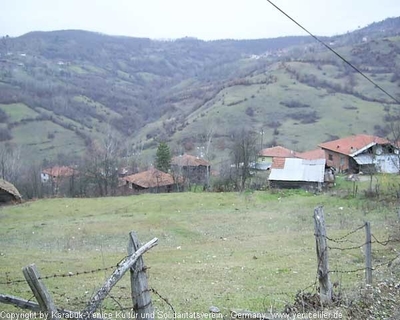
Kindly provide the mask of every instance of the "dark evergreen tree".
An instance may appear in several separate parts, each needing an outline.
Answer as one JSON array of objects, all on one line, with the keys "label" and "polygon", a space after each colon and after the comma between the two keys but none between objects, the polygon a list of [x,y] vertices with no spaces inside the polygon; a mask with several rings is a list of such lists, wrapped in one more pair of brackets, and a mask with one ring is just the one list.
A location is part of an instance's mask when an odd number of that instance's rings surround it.
[{"label": "dark evergreen tree", "polygon": [[170,168],[171,164],[171,155],[169,146],[164,142],[161,142],[158,147],[157,149],[156,156],[156,168],[161,171],[166,172],[168,172]]}]

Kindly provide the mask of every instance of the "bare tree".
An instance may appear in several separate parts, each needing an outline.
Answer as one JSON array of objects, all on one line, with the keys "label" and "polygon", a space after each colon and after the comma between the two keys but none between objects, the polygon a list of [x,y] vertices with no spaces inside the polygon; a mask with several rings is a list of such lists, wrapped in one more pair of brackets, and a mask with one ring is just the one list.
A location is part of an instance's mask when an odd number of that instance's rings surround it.
[{"label": "bare tree", "polygon": [[[201,143],[205,146],[204,151],[204,157],[209,163],[212,159],[211,158],[212,140],[214,136],[216,125],[216,123],[212,118],[205,123],[204,128],[204,132],[200,135],[200,139]],[[210,172],[209,168],[207,168],[206,173],[206,187],[208,188],[210,184]]]},{"label": "bare tree", "polygon": [[20,170],[22,166],[21,161],[21,148],[17,147],[10,144],[5,144],[0,147],[0,166],[1,178],[15,184],[20,176]]},{"label": "bare tree", "polygon": [[255,161],[256,155],[257,154],[256,150],[257,136],[252,132],[243,129],[233,134],[234,141],[231,152],[232,158],[236,171],[236,185],[238,189],[243,191],[246,186],[246,182],[251,176],[251,163]]},{"label": "bare tree", "polygon": [[389,135],[388,139],[391,143],[393,147],[393,152],[396,156],[392,157],[393,164],[397,169],[398,173],[400,173],[400,110],[396,109],[396,113],[394,114],[388,114],[387,116],[387,120],[390,120],[388,126]]},{"label": "bare tree", "polygon": [[85,177],[86,182],[95,185],[96,195],[102,196],[106,196],[111,194],[115,194],[118,183],[118,162],[120,154],[119,143],[115,134],[110,129],[106,136],[100,141],[93,141],[89,147],[85,160],[83,168],[81,169],[82,173]]},{"label": "bare tree", "polygon": [[44,194],[43,191],[43,187],[40,176],[41,172],[41,166],[37,164],[31,164],[30,166],[26,166],[19,172],[20,178],[15,185],[20,192],[24,198],[30,199],[35,198],[42,198]]},{"label": "bare tree", "polygon": [[128,167],[130,172],[134,173],[138,172],[138,170],[141,164],[141,160],[143,149],[143,141],[141,140],[137,141],[139,142],[134,143],[133,144],[131,140],[126,140],[121,151],[122,159],[122,163],[120,163],[126,167]]}]

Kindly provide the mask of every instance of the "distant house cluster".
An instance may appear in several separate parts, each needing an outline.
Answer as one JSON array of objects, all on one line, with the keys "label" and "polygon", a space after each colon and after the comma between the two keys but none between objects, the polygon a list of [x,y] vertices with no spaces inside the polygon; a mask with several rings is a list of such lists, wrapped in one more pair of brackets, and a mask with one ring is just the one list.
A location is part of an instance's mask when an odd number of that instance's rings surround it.
[{"label": "distant house cluster", "polygon": [[268,179],[271,187],[314,187],[318,188],[334,183],[334,172],[355,173],[398,173],[400,170],[400,161],[399,148],[386,139],[374,136],[364,134],[360,134],[319,144],[319,149],[305,152],[298,152],[278,146],[261,150],[259,153],[257,162],[259,167],[271,171]]},{"label": "distant house cluster", "polygon": [[[268,173],[265,183],[274,188],[304,188],[318,190],[324,187],[329,187],[335,183],[335,173],[360,173],[369,174],[377,172],[382,173],[400,173],[400,157],[399,148],[386,139],[364,134],[360,134],[319,144],[317,149],[304,152],[300,152],[288,149],[282,146],[277,146],[260,150],[256,161],[250,164],[251,171],[264,171]],[[193,185],[209,186],[211,174],[211,163],[200,157],[186,154],[171,158],[171,171],[163,172],[152,167],[145,171],[134,173],[127,167],[116,168],[118,183],[116,194],[129,194],[169,192],[181,191],[189,188]],[[64,189],[71,188],[79,177],[86,175],[71,167],[63,166],[56,166],[51,168],[44,169],[41,174],[41,182],[49,187],[54,195],[61,195]]]}]

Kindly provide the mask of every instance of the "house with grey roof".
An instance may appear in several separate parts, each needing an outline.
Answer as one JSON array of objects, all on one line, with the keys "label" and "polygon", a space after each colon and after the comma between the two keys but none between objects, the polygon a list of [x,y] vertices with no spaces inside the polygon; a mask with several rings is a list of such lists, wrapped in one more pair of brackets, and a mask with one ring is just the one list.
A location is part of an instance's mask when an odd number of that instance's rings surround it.
[{"label": "house with grey roof", "polygon": [[325,169],[326,159],[318,159],[310,160],[298,158],[285,158],[282,166],[272,167],[270,175],[268,179],[271,187],[276,188],[294,188],[317,189],[321,189],[325,181]]}]

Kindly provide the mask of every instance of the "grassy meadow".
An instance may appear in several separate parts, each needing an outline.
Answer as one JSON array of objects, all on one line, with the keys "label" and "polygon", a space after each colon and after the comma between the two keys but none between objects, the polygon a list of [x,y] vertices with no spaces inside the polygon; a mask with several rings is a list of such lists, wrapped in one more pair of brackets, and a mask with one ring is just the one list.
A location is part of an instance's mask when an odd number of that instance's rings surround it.
[{"label": "grassy meadow", "polygon": [[[318,205],[324,205],[328,237],[339,238],[367,221],[371,221],[372,233],[382,239],[386,238],[398,214],[381,203],[331,194],[317,195],[300,191],[277,192],[231,193],[199,193],[149,194],[137,196],[91,199],[46,199],[1,208],[0,216],[0,292],[30,299],[33,295],[25,282],[6,284],[9,280],[23,279],[21,268],[31,263],[36,263],[42,276],[73,273],[113,266],[125,257],[129,231],[135,230],[143,243],[155,237],[159,238],[159,245],[143,256],[148,267],[149,285],[170,302],[177,312],[193,311],[206,312],[211,305],[218,306],[224,314],[231,309],[246,309],[262,311],[273,307],[279,309],[292,300],[297,291],[315,283],[317,266],[313,225],[313,209]],[[71,277],[59,277],[44,280],[59,307],[80,310],[112,271],[107,270],[99,272]],[[330,265],[332,270],[350,270],[364,267],[362,249],[346,251],[331,250]],[[129,279],[127,274],[111,292],[115,299],[107,298],[102,310],[118,310],[131,305]],[[362,272],[332,274],[332,282],[339,281],[340,285],[336,290],[346,290],[360,284],[365,276]],[[373,247],[374,265],[393,255],[390,248]],[[338,245],[351,246],[365,243],[364,230],[359,230],[347,239],[351,242]],[[152,295],[157,309],[169,311],[168,307],[158,296]],[[340,187],[346,196],[349,185],[342,182]],[[12,306],[0,305],[0,310],[14,310]]]}]

